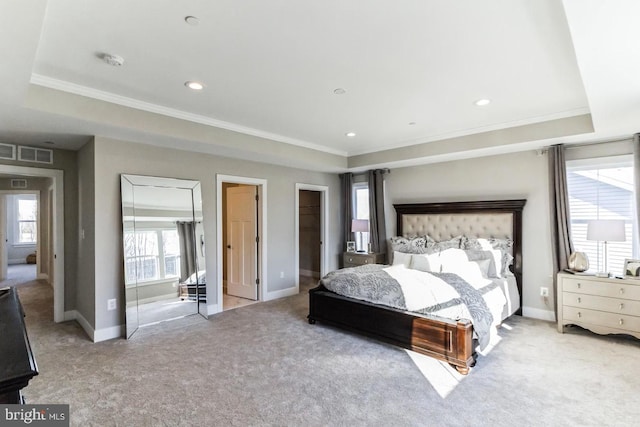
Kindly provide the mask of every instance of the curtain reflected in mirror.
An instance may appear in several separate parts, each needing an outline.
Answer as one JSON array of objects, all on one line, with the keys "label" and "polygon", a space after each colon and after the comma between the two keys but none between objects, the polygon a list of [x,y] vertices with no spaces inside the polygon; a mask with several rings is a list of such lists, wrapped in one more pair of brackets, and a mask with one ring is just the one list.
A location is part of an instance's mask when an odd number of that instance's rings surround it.
[{"label": "curtain reflected in mirror", "polygon": [[204,231],[202,223],[202,210],[200,185],[198,181],[130,175],[122,175],[121,180],[123,222],[124,275],[127,339],[140,327],[199,313],[206,317],[206,270],[204,258]]}]

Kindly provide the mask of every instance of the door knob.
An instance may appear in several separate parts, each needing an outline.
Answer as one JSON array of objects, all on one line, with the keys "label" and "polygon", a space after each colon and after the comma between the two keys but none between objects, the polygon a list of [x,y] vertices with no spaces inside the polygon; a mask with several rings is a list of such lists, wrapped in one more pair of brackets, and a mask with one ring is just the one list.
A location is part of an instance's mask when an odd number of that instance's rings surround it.
[{"label": "door knob", "polygon": [[231,245],[227,245],[227,248],[230,249],[231,249]]}]

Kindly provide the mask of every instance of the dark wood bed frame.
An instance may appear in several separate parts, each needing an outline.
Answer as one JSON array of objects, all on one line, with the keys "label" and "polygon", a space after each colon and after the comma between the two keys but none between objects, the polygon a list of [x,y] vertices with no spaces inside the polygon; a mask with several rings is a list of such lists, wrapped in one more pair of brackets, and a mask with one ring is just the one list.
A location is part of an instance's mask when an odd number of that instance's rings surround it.
[{"label": "dark wood bed frame", "polygon": [[[475,344],[472,337],[473,329],[470,320],[454,320],[438,317],[421,315],[349,298],[338,295],[320,285],[309,291],[309,309],[308,322],[314,325],[317,321],[370,337],[448,362],[462,374],[466,374],[475,363]],[[511,213],[513,217],[513,252],[514,260],[511,269],[515,276],[520,297],[520,307],[515,314],[521,315],[522,305],[522,213],[526,200],[500,200],[490,201],[410,204],[394,204],[397,216],[397,235],[402,236],[403,214],[436,214]]]}]

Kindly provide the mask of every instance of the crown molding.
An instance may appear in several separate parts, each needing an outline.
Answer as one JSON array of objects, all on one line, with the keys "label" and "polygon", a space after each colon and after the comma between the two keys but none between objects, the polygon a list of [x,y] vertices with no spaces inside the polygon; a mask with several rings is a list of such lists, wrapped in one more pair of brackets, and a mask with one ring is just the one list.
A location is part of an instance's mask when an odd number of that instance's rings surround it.
[{"label": "crown molding", "polygon": [[30,80],[32,84],[41,86],[122,106],[162,115],[199,124],[220,128],[240,133],[254,136],[318,151],[341,156],[347,156],[347,152],[330,148],[314,143],[231,123],[196,114],[191,113],[135,99],[57,79],[33,73]]}]

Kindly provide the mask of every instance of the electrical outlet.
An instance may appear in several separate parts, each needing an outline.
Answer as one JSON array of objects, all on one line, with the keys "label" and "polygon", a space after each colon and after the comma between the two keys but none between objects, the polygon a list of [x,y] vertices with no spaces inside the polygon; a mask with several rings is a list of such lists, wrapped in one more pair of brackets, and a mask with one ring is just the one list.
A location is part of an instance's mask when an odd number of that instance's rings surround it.
[{"label": "electrical outlet", "polygon": [[280,273],[280,278],[284,278],[284,273],[282,270]]},{"label": "electrical outlet", "polygon": [[541,287],[540,290],[540,296],[543,297],[548,297],[549,295],[549,288],[545,287]]},{"label": "electrical outlet", "polygon": [[107,302],[107,307],[108,311],[111,311],[116,309],[117,305],[116,299],[109,299]]}]

